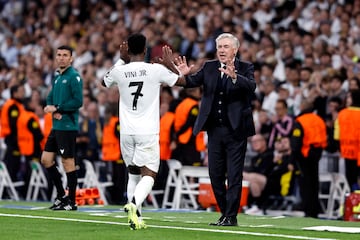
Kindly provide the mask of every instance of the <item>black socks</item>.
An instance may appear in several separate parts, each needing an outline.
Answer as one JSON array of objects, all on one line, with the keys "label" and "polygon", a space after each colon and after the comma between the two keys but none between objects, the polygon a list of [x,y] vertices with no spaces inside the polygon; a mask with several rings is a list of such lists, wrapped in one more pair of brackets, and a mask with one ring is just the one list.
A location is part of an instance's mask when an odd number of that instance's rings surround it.
[{"label": "black socks", "polygon": [[57,192],[57,196],[59,197],[63,197],[65,194],[65,192],[63,186],[61,177],[62,177],[57,168],[55,164],[49,168],[47,168],[49,175],[53,182],[55,187],[56,187]]},{"label": "black socks", "polygon": [[71,172],[66,173],[67,177],[68,187],[69,192],[68,195],[69,199],[73,202],[71,203],[75,203],[76,192],[77,182],[77,174],[76,170]]}]

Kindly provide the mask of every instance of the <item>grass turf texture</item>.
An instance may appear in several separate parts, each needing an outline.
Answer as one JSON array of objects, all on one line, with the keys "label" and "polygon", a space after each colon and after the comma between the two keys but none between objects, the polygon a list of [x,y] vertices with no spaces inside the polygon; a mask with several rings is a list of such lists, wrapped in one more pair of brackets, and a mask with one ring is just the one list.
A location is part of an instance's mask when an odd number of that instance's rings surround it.
[{"label": "grass turf texture", "polygon": [[360,228],[360,222],[351,222],[295,217],[251,216],[243,214],[238,215],[239,227],[219,227],[209,226],[208,223],[217,220],[220,213],[200,211],[178,211],[143,209],[143,215],[149,228],[140,230],[131,231],[127,223],[127,215],[123,210],[123,206],[81,206],[78,211],[67,212],[63,211],[53,211],[46,208],[52,204],[44,202],[22,202],[0,201],[0,239],[13,239],[17,240],[24,239],[28,240],[49,239],[53,240],[60,239],[84,240],[101,239],[116,239],[137,240],[141,239],[168,240],[198,240],[221,240],[244,239],[248,240],[263,239],[342,239],[351,240],[360,239],[360,233],[346,233],[304,230],[303,227],[322,226],[353,227]]}]

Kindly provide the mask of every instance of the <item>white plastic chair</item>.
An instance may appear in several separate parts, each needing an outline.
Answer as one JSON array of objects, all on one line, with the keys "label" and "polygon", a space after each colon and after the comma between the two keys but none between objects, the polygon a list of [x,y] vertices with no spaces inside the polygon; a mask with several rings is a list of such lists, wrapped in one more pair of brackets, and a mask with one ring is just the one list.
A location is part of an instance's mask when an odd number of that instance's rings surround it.
[{"label": "white plastic chair", "polygon": [[92,188],[94,187],[98,189],[101,198],[104,202],[104,205],[108,205],[108,202],[106,197],[105,192],[106,187],[112,186],[114,184],[111,182],[100,182],[96,173],[95,172],[93,164],[88,160],[84,159],[83,162],[86,170],[85,175],[83,181],[83,188]]},{"label": "white plastic chair", "polygon": [[181,162],[175,159],[168,159],[167,162],[169,170],[166,185],[164,192],[163,202],[162,204],[162,208],[172,207],[173,205],[173,201],[174,197],[169,194],[176,192],[175,191],[176,185],[178,178],[178,173],[182,166]]},{"label": "white plastic chair", "polygon": [[4,198],[3,197],[4,191],[6,188],[10,198],[16,201],[19,201],[19,197],[16,187],[19,187],[24,185],[24,181],[21,181],[13,182],[10,176],[5,163],[2,161],[0,161],[0,199]]},{"label": "white plastic chair", "polygon": [[31,168],[32,170],[28,188],[27,191],[26,200],[28,201],[32,200],[33,201],[37,200],[40,192],[43,199],[43,200],[47,200],[48,198],[47,196],[48,182],[42,167],[40,163],[36,161],[31,161]]},{"label": "white plastic chair", "polygon": [[[187,166],[183,166],[180,170],[176,183],[173,205],[172,206],[173,209],[188,208],[198,209],[199,205],[197,201],[197,197],[199,194],[199,178],[209,178],[208,168],[206,167]],[[188,196],[188,199],[183,197]]]},{"label": "white plastic chair", "polygon": [[[319,213],[319,217],[323,217],[329,219],[339,219],[342,215],[340,210],[343,205],[345,201],[345,195],[350,192],[350,188],[344,175],[337,173],[324,173],[319,175],[319,181],[320,185],[319,192],[319,197],[320,205],[324,213],[320,214]],[[323,184],[328,184],[330,188],[325,188],[325,192],[321,186]]]}]

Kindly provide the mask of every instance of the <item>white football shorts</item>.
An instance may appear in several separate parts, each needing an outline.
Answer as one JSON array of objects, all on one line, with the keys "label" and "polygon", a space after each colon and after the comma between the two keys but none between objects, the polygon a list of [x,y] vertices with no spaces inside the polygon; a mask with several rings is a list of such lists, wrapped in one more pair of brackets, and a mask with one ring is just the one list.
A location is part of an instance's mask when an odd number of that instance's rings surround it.
[{"label": "white football shorts", "polygon": [[124,159],[126,166],[133,165],[140,167],[145,166],[154,172],[158,172],[160,161],[160,154],[159,137],[158,133],[153,135],[121,135],[120,138],[121,151],[123,159]]}]

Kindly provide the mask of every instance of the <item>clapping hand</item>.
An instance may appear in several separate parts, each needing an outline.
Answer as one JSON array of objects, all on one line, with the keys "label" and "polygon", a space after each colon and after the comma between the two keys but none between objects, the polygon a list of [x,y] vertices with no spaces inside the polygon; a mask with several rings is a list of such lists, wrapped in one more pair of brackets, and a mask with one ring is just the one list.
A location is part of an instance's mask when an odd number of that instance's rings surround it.
[{"label": "clapping hand", "polygon": [[235,61],[231,60],[224,63],[226,64],[226,68],[219,68],[219,71],[223,72],[225,74],[231,78],[232,79],[236,79],[237,77],[236,72],[237,74],[237,70],[235,69],[234,62]]},{"label": "clapping hand", "polygon": [[189,66],[187,65],[187,61],[185,56],[182,57],[180,56],[176,58],[175,57],[174,61],[177,67],[177,68],[182,75],[188,75],[191,71],[194,66],[193,64]]}]

